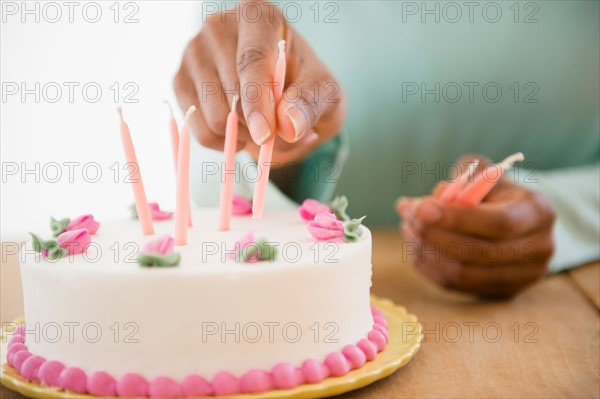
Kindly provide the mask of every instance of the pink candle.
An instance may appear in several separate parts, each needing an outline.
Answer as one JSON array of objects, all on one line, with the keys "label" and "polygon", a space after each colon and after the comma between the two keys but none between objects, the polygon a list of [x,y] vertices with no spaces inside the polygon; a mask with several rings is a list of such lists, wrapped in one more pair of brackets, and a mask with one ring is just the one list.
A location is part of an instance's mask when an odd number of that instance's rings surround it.
[{"label": "pink candle", "polygon": [[138,217],[144,235],[152,235],[154,232],[151,216],[143,184],[141,173],[132,141],[129,128],[126,122],[124,121],[121,107],[117,108],[120,119],[120,128],[122,141],[127,163],[133,165],[134,169],[133,173],[130,177],[132,182],[135,204]]},{"label": "pink candle", "polygon": [[175,245],[187,245],[187,237],[188,223],[190,211],[189,196],[189,175],[190,153],[190,118],[192,114],[196,109],[196,106],[191,106],[186,113],[183,127],[181,132],[181,136],[179,142],[176,187],[175,231]]},{"label": "pink candle", "polygon": [[[269,178],[270,168],[275,140],[275,134],[261,146],[258,159],[259,173],[258,180],[255,185],[253,199],[253,218],[262,218],[264,210],[264,205]],[[274,80],[274,89],[273,87],[275,106],[277,106],[282,98],[285,80],[286,67],[285,52],[285,41],[281,40],[278,44],[279,50],[279,54],[275,69]]]},{"label": "pink candle", "polygon": [[[169,103],[165,100],[170,112],[170,134],[174,161],[175,165],[175,169],[177,169],[178,160],[179,142],[179,133],[178,126],[173,114],[173,111]],[[188,216],[188,226],[192,227],[191,209]]]},{"label": "pink candle", "polygon": [[236,107],[238,100],[237,94],[233,100],[232,107],[227,119],[224,149],[225,161],[225,167],[220,196],[220,209],[219,230],[226,231],[230,229],[230,223],[232,210],[233,196],[233,188],[235,176],[235,159],[238,130],[238,116],[236,111]]},{"label": "pink candle", "polygon": [[508,157],[499,163],[488,167],[478,175],[472,183],[466,186],[464,190],[456,197],[455,202],[457,202],[467,206],[474,206],[479,204],[494,187],[496,183],[500,180],[504,172],[512,167],[515,162],[521,161],[525,160],[523,154],[519,152]]},{"label": "pink candle", "polygon": [[170,112],[170,135],[172,147],[173,157],[175,163],[175,167],[177,167],[178,152],[179,144],[179,131],[177,123],[174,117],[172,108],[169,103],[169,102],[165,100]]},{"label": "pink candle", "polygon": [[468,170],[463,173],[457,180],[448,184],[439,195],[441,200],[448,203],[453,201],[462,189],[464,188],[471,178],[475,170],[479,164],[479,160],[475,160],[474,162],[468,165]]}]

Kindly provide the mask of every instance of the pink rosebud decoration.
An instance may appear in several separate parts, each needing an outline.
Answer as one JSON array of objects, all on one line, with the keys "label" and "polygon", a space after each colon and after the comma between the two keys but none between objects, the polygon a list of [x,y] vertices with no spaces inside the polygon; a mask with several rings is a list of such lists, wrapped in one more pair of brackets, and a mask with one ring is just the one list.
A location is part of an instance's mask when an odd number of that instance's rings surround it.
[{"label": "pink rosebud decoration", "polygon": [[169,212],[160,210],[160,207],[158,203],[154,202],[148,204],[149,207],[152,220],[167,220],[172,218],[173,214],[173,212]]},{"label": "pink rosebud decoration", "polygon": [[88,214],[76,218],[71,220],[65,229],[65,231],[71,231],[83,229],[87,229],[90,234],[95,234],[100,226],[99,222],[95,221],[93,215]]},{"label": "pink rosebud decoration", "polygon": [[79,230],[66,231],[60,234],[57,238],[58,245],[62,248],[66,250],[69,255],[73,255],[82,253],[86,251],[89,246],[91,242],[91,235],[87,229],[77,229]]},{"label": "pink rosebud decoration", "polygon": [[173,237],[169,235],[167,235],[153,240],[145,244],[142,250],[138,255],[138,264],[145,267],[151,267],[155,266],[160,267],[172,267],[178,265],[181,257],[179,253],[174,252],[175,241]]},{"label": "pink rosebud decoration", "polygon": [[143,248],[142,252],[147,254],[168,255],[174,252],[174,237],[167,235],[162,237],[161,237],[151,241],[145,244]]},{"label": "pink rosebud decoration", "polygon": [[316,215],[322,212],[331,212],[331,208],[327,205],[313,199],[306,199],[299,208],[298,212],[301,218],[306,221],[309,222],[313,221]]},{"label": "pink rosebud decoration", "polygon": [[252,246],[256,245],[255,233],[253,231],[249,231],[246,235],[236,242],[235,247],[237,253],[232,253],[228,254],[228,258],[235,261],[239,253],[246,256],[242,256],[242,258],[245,262],[254,263],[259,260],[259,252],[255,251],[251,253]]},{"label": "pink rosebud decoration", "polygon": [[252,204],[251,200],[245,197],[236,195],[234,193],[232,201],[232,215],[252,215]]},{"label": "pink rosebud decoration", "polygon": [[228,259],[238,262],[242,262],[255,263],[261,261],[268,261],[273,262],[277,255],[277,249],[274,244],[267,241],[263,238],[257,240],[253,231],[249,231],[246,235],[236,242],[235,247],[235,252],[227,255]]},{"label": "pink rosebud decoration", "polygon": [[344,224],[336,218],[336,216],[332,213],[326,211],[317,214],[313,221],[309,222],[307,227],[310,233],[315,239],[323,241],[330,241],[343,240],[344,236]]}]

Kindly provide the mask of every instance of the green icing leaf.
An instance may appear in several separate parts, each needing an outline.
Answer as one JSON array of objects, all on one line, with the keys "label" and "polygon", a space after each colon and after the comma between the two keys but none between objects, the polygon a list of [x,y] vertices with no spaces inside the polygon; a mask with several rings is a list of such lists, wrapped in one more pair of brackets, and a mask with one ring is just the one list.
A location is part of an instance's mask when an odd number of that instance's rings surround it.
[{"label": "green icing leaf", "polygon": [[277,253],[277,249],[275,245],[268,243],[265,239],[261,239],[256,242],[245,246],[237,251],[235,255],[236,262],[247,262],[258,253],[258,261],[267,261],[272,262],[276,259]]},{"label": "green icing leaf", "polygon": [[138,265],[145,267],[154,267],[152,266],[161,267],[172,267],[177,266],[180,262],[181,257],[179,253],[172,253],[167,255],[163,255],[148,253],[140,253],[138,256]]},{"label": "green icing leaf", "polygon": [[136,206],[135,203],[131,205],[130,204],[129,210],[130,208],[131,215],[133,219],[137,219],[139,218],[137,212]]},{"label": "green icing leaf", "polygon": [[35,234],[30,232],[30,234],[32,238],[32,245],[34,250],[39,253],[40,252],[42,251],[42,245],[43,241],[40,237]]},{"label": "green icing leaf", "polygon": [[343,196],[337,196],[331,201],[330,206],[333,211],[338,219],[345,222],[350,220],[350,218],[346,212],[348,205],[348,200],[346,196],[342,195]]},{"label": "green icing leaf", "polygon": [[59,259],[67,255],[68,251],[61,247],[56,240],[44,240],[40,237],[34,234],[35,233],[30,233],[32,237],[32,245],[34,250],[39,253],[46,249],[47,253],[46,258],[53,260]]},{"label": "green icing leaf", "polygon": [[366,216],[364,216],[358,219],[353,219],[348,221],[344,223],[344,237],[346,241],[350,242],[354,242],[358,240],[362,235],[363,231],[360,227],[362,222]]},{"label": "green icing leaf", "polygon": [[52,240],[50,240],[45,243],[46,248],[48,251],[47,258],[52,260],[56,260],[61,258],[67,255],[68,251],[59,246],[57,242]]},{"label": "green icing leaf", "polygon": [[259,260],[272,262],[276,259],[277,253],[277,248],[273,245],[268,243],[266,240],[262,239],[257,242],[257,246],[259,250]]},{"label": "green icing leaf", "polygon": [[71,220],[69,218],[65,218],[60,220],[56,220],[56,219],[52,217],[50,223],[50,228],[52,232],[54,237],[58,237],[66,228]]},{"label": "green icing leaf", "polygon": [[259,247],[256,243],[252,243],[250,244],[240,248],[236,253],[236,262],[240,263],[241,262],[245,262],[249,260],[259,249]]},{"label": "green icing leaf", "polygon": [[362,217],[358,219],[353,219],[345,223],[344,227],[346,232],[356,232],[362,223],[362,221],[367,217],[365,216]]},{"label": "green icing leaf", "polygon": [[343,195],[335,197],[331,202],[330,206],[336,216],[336,218],[344,223],[344,239],[348,242],[355,242],[363,235],[363,231],[360,227],[366,216],[364,216],[358,219],[354,219],[349,216],[346,211],[349,204],[347,197]]}]

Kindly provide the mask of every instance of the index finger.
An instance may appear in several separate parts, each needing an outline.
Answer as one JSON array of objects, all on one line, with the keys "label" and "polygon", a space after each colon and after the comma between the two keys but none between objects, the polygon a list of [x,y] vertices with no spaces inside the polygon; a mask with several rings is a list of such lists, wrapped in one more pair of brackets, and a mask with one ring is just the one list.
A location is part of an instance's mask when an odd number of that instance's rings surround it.
[{"label": "index finger", "polygon": [[551,224],[553,220],[551,213],[546,211],[546,206],[539,196],[533,195],[529,198],[524,197],[519,199],[495,202],[485,202],[475,207],[467,207],[454,203],[445,203],[437,198],[425,197],[416,205],[415,214],[420,220],[443,229],[477,237],[496,240],[502,240],[532,233]]},{"label": "index finger", "polygon": [[256,144],[261,145],[276,132],[276,122],[275,105],[273,97],[273,77],[278,51],[277,43],[285,37],[285,20],[280,10],[267,1],[242,1],[239,7],[245,7],[246,11],[242,13],[242,17],[240,21],[237,54],[237,70],[240,81],[242,109],[251,135]]}]

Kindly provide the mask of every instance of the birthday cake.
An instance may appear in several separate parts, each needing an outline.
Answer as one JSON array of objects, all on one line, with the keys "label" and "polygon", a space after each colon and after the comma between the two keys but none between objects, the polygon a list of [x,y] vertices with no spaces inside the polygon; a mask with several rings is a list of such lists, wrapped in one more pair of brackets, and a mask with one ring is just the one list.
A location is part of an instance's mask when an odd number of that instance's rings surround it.
[{"label": "birthday cake", "polygon": [[[344,197],[329,206],[308,199],[297,212],[267,212],[261,220],[242,215],[232,217],[230,231],[218,231],[218,209],[193,209],[187,246],[174,246],[172,214],[160,210],[157,204],[150,204],[156,234],[144,236],[136,219],[99,223],[90,215],[72,219],[53,220],[49,231],[35,233],[20,257],[26,323],[18,327],[9,342],[7,361],[22,377],[45,386],[99,396],[145,397],[176,397],[219,396],[293,388],[303,384],[318,383],[331,376],[341,376],[375,358],[388,341],[387,324],[381,312],[370,306],[371,266],[371,234],[360,220],[347,217]],[[234,214],[251,213],[241,202],[234,205]]]}]

